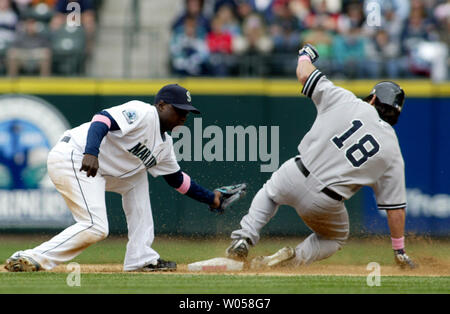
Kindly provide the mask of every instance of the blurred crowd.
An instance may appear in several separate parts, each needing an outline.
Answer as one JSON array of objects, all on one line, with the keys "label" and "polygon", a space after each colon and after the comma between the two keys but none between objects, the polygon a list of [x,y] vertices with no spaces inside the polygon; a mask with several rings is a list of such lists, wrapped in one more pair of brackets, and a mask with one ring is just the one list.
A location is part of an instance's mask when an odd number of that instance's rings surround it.
[{"label": "blurred crowd", "polygon": [[262,0],[185,0],[184,12],[173,21],[170,45],[170,65],[173,75],[203,76],[288,76],[295,73],[296,53],[305,42],[316,46],[320,55],[318,65],[327,75],[340,78],[376,78],[385,77],[398,78],[431,77],[440,80],[447,79],[449,63],[448,52],[450,33],[450,0]]},{"label": "blurred crowd", "polygon": [[97,10],[102,1],[96,0],[0,0],[0,72],[9,76],[26,75],[38,75],[42,76],[57,75],[80,75],[84,73],[85,60],[92,52],[96,28]]}]

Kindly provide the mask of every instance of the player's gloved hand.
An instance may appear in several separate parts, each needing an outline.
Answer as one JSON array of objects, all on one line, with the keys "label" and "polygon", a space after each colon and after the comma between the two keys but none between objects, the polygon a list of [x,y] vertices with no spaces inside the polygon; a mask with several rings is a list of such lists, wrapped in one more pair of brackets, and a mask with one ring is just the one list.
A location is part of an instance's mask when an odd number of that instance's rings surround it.
[{"label": "player's gloved hand", "polygon": [[417,267],[417,266],[410,258],[405,252],[403,249],[398,249],[400,250],[394,250],[394,257],[396,264],[400,266],[402,268],[406,268],[413,269]]},{"label": "player's gloved hand", "polygon": [[210,210],[217,213],[222,214],[226,208],[230,207],[231,205],[245,196],[247,187],[246,183],[236,184],[238,185],[225,186],[221,187],[214,190],[215,193],[220,192],[219,199],[219,203],[218,207],[214,207],[210,206]]},{"label": "player's gloved hand", "polygon": [[98,158],[96,156],[89,154],[84,154],[84,156],[82,160],[82,164],[80,170],[81,171],[86,171],[87,177],[91,177],[89,176],[95,177],[98,170],[99,166]]},{"label": "player's gloved hand", "polygon": [[309,57],[312,63],[313,63],[318,60],[319,56],[317,49],[313,46],[309,44],[305,44],[299,51],[298,55],[299,57],[305,55]]}]

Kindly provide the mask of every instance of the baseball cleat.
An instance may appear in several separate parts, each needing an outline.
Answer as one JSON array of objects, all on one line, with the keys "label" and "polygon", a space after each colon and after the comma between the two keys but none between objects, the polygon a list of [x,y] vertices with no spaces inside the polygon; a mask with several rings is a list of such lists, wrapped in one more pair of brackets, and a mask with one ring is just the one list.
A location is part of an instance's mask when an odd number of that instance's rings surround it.
[{"label": "baseball cleat", "polygon": [[171,261],[167,261],[160,259],[158,259],[156,264],[149,264],[138,270],[137,271],[149,272],[166,271],[176,271],[177,267],[176,263]]},{"label": "baseball cleat", "polygon": [[226,254],[228,258],[237,259],[246,259],[248,254],[250,243],[249,239],[243,238],[239,238],[241,239],[236,239],[232,241],[231,245],[226,249]]},{"label": "baseball cleat", "polygon": [[260,256],[256,257],[251,261],[250,268],[253,269],[268,268],[282,265],[285,262],[295,257],[295,251],[293,248],[289,247],[284,247],[278,251],[274,254],[269,256]]},{"label": "baseball cleat", "polygon": [[417,264],[414,263],[410,258],[404,251],[405,250],[394,250],[394,255],[395,261],[398,266],[403,269],[412,269],[417,268]]},{"label": "baseball cleat", "polygon": [[38,263],[32,258],[28,256],[21,255],[20,253],[17,253],[7,259],[5,266],[5,269],[9,271],[10,272],[35,272],[40,270],[41,268],[40,264]]}]

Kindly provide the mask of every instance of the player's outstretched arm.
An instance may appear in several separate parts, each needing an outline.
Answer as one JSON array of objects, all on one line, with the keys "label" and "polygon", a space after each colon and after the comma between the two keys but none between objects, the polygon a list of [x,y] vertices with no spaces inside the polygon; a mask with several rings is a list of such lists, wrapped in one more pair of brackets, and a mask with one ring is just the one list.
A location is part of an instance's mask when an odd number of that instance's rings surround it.
[{"label": "player's outstretched arm", "polygon": [[401,208],[403,209],[387,210],[387,215],[388,225],[390,230],[392,243],[392,247],[394,251],[394,257],[395,261],[400,267],[405,268],[415,268],[416,265],[409,257],[405,252],[404,238],[405,216],[405,209]]},{"label": "player's outstretched arm", "polygon": [[299,81],[304,86],[309,76],[317,69],[312,63],[316,61],[319,57],[316,49],[312,45],[306,44],[303,48],[299,50],[297,67],[296,70],[296,74]]}]

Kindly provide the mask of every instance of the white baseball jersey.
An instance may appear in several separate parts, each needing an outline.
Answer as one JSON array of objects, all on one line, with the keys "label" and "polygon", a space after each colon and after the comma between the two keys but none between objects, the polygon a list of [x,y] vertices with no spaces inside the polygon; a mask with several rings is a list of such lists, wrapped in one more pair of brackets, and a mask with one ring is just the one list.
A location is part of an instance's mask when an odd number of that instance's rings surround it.
[{"label": "white baseball jersey", "polygon": [[348,199],[363,186],[371,186],[374,190],[379,209],[389,209],[402,208],[406,206],[406,197],[404,171],[404,163],[396,134],[393,128],[379,117],[375,107],[359,99],[352,93],[342,88],[336,86],[317,70],[309,76],[302,93],[312,98],[317,110],[317,117],[310,131],[304,136],[298,148],[305,166],[328,187]]},{"label": "white baseball jersey", "polygon": [[[156,108],[150,104],[134,100],[121,105],[110,108],[105,110],[114,118],[120,128],[118,131],[109,131],[102,141],[100,146],[99,161],[99,173],[105,176],[110,176],[124,178],[131,176],[145,169],[154,177],[174,173],[180,169],[173,148],[173,142],[171,137],[166,133],[161,136],[159,117]],[[68,134],[74,142],[74,146],[82,153],[85,149],[88,130],[91,123],[89,122],[68,131]]]},{"label": "white baseball jersey", "polygon": [[105,238],[109,231],[105,197],[105,190],[121,194],[123,208],[127,222],[129,243],[125,254],[124,267],[126,271],[139,269],[150,263],[154,264],[160,256],[151,246],[154,238],[154,227],[150,201],[147,171],[154,176],[169,174],[176,172],[180,169],[174,153],[172,139],[168,134],[161,135],[160,129],[159,116],[155,107],[140,101],[132,101],[106,110],[117,123],[120,130],[109,131],[102,141],[99,148],[99,169],[96,177],[87,177],[86,173],[78,170],[81,166],[85,149],[88,131],[91,123],[87,123],[66,132],[62,138],[49,153],[47,165],[49,176],[57,189],[64,197],[76,223],[42,244],[23,253],[37,261],[45,269],[51,269],[61,263],[69,261],[79,254],[88,246]]}]

